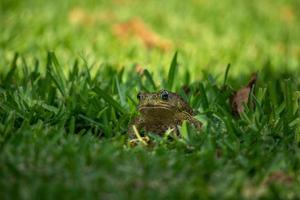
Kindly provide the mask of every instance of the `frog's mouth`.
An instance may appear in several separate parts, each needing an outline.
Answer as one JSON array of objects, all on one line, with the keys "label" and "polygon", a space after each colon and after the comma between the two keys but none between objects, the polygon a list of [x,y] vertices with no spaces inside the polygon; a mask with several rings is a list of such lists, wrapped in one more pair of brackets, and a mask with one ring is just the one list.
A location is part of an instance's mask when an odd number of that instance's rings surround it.
[{"label": "frog's mouth", "polygon": [[150,116],[165,117],[169,117],[174,115],[177,111],[177,109],[172,106],[168,105],[143,105],[138,108],[139,112],[145,115]]}]

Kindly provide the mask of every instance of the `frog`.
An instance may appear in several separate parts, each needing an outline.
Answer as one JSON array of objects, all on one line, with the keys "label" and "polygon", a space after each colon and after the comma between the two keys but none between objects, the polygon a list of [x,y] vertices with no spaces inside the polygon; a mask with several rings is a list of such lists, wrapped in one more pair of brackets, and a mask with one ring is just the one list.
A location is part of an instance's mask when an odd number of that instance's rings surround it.
[{"label": "frog", "polygon": [[190,106],[181,96],[176,93],[169,91],[165,89],[162,89],[157,92],[140,92],[137,94],[138,104],[137,109],[139,113],[137,117],[133,119],[129,126],[128,131],[130,138],[135,138],[134,126],[139,133],[142,129],[146,132],[150,132],[162,136],[167,130],[171,130],[180,136],[179,128],[185,120],[188,123],[193,125],[197,129],[195,130],[200,130],[202,126],[201,122],[195,118],[196,113]]}]

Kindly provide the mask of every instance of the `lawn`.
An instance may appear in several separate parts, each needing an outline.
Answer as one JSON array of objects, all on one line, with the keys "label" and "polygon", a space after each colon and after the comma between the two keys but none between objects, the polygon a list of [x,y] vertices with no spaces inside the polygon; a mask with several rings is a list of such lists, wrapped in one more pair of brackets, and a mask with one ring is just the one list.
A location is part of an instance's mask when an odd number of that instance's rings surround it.
[{"label": "lawn", "polygon": [[[215,0],[163,1],[116,0],[108,1],[82,1],[0,0],[0,199],[206,199],[300,199],[300,89],[300,24],[299,1],[287,0],[219,1]],[[195,117],[204,124],[200,132],[185,123],[180,129],[181,137],[161,137],[147,132],[152,143],[145,145],[139,141],[134,148],[128,142],[127,128],[132,119],[138,114],[136,108],[138,101],[136,97],[139,91],[152,92],[163,88],[171,90],[181,95],[198,113]],[[254,72],[259,76],[249,95],[249,104],[243,104],[244,111],[238,115],[232,113],[233,108],[230,102],[231,96],[245,86]]]}]

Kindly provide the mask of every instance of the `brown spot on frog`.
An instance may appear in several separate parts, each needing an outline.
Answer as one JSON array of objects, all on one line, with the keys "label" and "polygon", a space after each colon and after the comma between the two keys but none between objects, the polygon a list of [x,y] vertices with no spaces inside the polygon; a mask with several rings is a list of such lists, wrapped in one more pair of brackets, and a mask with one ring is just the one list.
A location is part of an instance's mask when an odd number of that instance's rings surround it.
[{"label": "brown spot on frog", "polygon": [[133,125],[135,125],[138,131],[143,129],[147,132],[151,132],[156,134],[161,135],[166,132],[169,128],[173,129],[177,133],[179,133],[178,126],[182,125],[183,121],[187,121],[188,123],[193,124],[196,129],[201,129],[202,123],[193,117],[195,114],[192,109],[184,99],[177,94],[166,90],[161,90],[158,92],[150,93],[146,93],[142,92],[138,93],[137,97],[139,101],[138,108],[139,114],[132,122],[129,127],[128,133],[132,137],[134,137]]}]

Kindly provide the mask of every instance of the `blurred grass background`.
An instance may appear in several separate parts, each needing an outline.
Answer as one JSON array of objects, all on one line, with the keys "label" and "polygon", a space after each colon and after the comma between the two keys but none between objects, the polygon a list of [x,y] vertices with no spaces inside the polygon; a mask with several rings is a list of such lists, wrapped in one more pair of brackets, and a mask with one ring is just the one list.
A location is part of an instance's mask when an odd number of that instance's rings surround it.
[{"label": "blurred grass background", "polygon": [[[194,79],[200,79],[202,69],[208,69],[213,72],[223,72],[228,62],[232,63],[234,69],[232,73],[236,75],[261,69],[265,63],[270,61],[272,65],[278,68],[295,68],[299,67],[300,47],[300,28],[299,11],[300,5],[299,1],[289,0],[272,0],[236,1],[232,0],[220,1],[195,0],[187,1],[174,0],[170,1],[146,1],[128,0],[94,1],[90,0],[84,1],[69,0],[63,1],[48,1],[28,0],[24,1],[6,0],[1,0],[0,46],[1,66],[7,65],[12,58],[15,51],[22,53],[27,57],[45,57],[47,49],[55,51],[63,63],[73,62],[74,57],[83,57],[91,62],[101,63],[106,62],[120,66],[129,66],[133,63],[137,63],[147,67],[157,73],[157,69],[162,67],[166,69],[169,59],[178,48],[181,54],[180,61],[185,68],[190,68]],[[126,38],[119,37],[115,32],[114,27],[119,24],[135,19],[139,20],[158,36],[159,40],[168,43],[165,49],[159,48],[160,44],[156,44],[149,49],[141,40],[138,35],[134,34]]]}]

